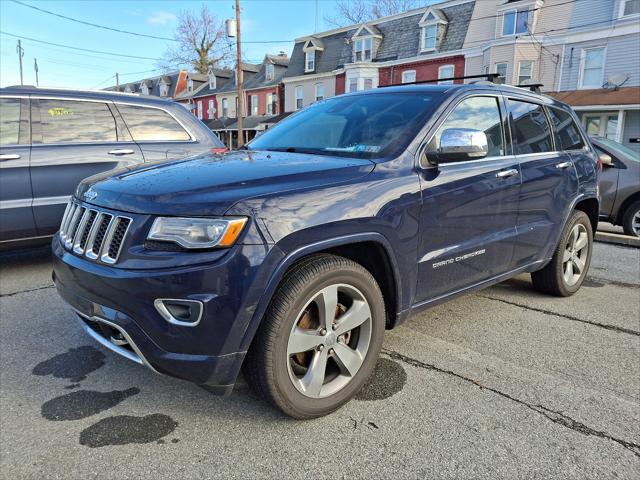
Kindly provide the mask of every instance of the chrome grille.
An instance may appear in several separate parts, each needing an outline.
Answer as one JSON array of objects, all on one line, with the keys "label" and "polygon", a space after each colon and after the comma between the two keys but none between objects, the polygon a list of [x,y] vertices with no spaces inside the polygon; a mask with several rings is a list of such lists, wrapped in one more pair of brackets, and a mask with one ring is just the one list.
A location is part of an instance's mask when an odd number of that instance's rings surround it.
[{"label": "chrome grille", "polygon": [[119,256],[131,222],[130,218],[122,216],[116,216],[98,209],[85,207],[72,200],[65,210],[59,233],[61,241],[65,248],[70,250],[79,255],[85,256],[90,259],[110,264],[116,263]]}]

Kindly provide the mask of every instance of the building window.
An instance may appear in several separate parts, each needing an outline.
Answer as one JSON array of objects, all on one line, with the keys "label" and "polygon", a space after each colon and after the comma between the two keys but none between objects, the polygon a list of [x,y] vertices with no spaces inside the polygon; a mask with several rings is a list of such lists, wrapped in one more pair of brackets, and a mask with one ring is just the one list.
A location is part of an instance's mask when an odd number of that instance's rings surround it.
[{"label": "building window", "polygon": [[274,65],[269,63],[269,64],[266,65],[265,76],[267,81],[272,81],[274,78]]},{"label": "building window", "polygon": [[295,89],[296,109],[297,110],[302,108],[303,107],[304,99],[304,93],[303,86],[297,86]]},{"label": "building window", "polygon": [[250,96],[251,100],[251,115],[255,116],[259,114],[259,110],[258,95],[254,94]]},{"label": "building window", "polygon": [[310,50],[305,53],[305,72],[310,72],[315,70],[315,50]]},{"label": "building window", "polygon": [[402,83],[412,83],[416,82],[416,72],[417,71],[413,70],[402,71]]},{"label": "building window", "polygon": [[354,45],[354,62],[365,61],[370,61],[372,58],[372,47],[373,43],[372,38],[356,39]]},{"label": "building window", "polygon": [[315,101],[320,101],[324,99],[324,85],[323,83],[319,83],[315,85]]},{"label": "building window", "polygon": [[142,84],[141,87],[141,91],[142,95],[149,95],[150,93],[148,85],[144,84]]},{"label": "building window", "polygon": [[227,98],[223,98],[222,101],[222,117],[228,117],[228,100]]},{"label": "building window", "polygon": [[494,73],[498,73],[498,79],[500,83],[506,83],[507,71],[507,65],[509,65],[505,62],[499,62],[501,63],[496,63],[495,66]]},{"label": "building window", "polygon": [[[454,66],[452,65],[444,65],[439,67],[438,72],[438,78],[441,79],[445,79],[454,77]],[[437,82],[440,84],[453,84],[453,80],[445,80]]]},{"label": "building window", "polygon": [[531,81],[533,77],[533,61],[519,61],[518,81],[517,85],[522,85],[526,83]]},{"label": "building window", "polygon": [[211,119],[215,118],[215,112],[214,101],[213,99],[209,99],[208,102],[208,118]]},{"label": "building window", "polygon": [[353,78],[349,79],[349,87],[348,92],[354,92],[358,90],[358,79],[356,78]]},{"label": "building window", "polygon": [[636,15],[640,14],[640,0],[623,0],[621,7],[622,11],[621,16],[625,16]]},{"label": "building window", "polygon": [[209,76],[209,89],[214,90],[212,89],[216,89],[216,78],[213,74]]},{"label": "building window", "polygon": [[592,135],[604,137],[616,141],[620,141],[618,138],[618,113],[614,114],[590,114],[583,117],[584,124],[588,135]]},{"label": "building window", "polygon": [[188,79],[187,86],[187,91],[192,93],[194,85],[192,79]]},{"label": "building window", "polygon": [[363,90],[368,90],[373,88],[373,79],[371,78],[364,78],[364,85]]},{"label": "building window", "polygon": [[511,10],[503,13],[503,21],[502,36],[508,36],[526,33],[528,32],[529,22],[529,11],[527,10],[521,11]]},{"label": "building window", "polygon": [[422,50],[435,50],[437,43],[437,25],[428,25],[423,28],[423,45]]},{"label": "building window", "polygon": [[603,83],[604,71],[604,65],[605,47],[600,47],[596,48],[582,49],[579,81],[578,88],[601,88]]},{"label": "building window", "polygon": [[277,107],[276,94],[272,93],[271,93],[267,95],[267,114],[269,115],[273,115],[277,114]]},{"label": "building window", "polygon": [[159,87],[160,95],[162,97],[167,97],[169,88],[167,84],[161,83]]},{"label": "building window", "polygon": [[197,102],[197,117],[202,120],[203,118],[203,104],[201,100],[200,100],[198,101]]}]

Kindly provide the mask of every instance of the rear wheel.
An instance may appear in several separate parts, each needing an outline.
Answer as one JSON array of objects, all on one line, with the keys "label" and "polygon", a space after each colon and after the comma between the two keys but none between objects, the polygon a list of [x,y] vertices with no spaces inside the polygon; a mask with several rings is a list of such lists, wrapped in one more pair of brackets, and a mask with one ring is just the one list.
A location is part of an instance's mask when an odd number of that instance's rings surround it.
[{"label": "rear wheel", "polygon": [[590,266],[593,238],[591,223],[587,214],[581,211],[574,211],[564,230],[559,244],[549,264],[542,269],[531,274],[533,285],[537,290],[557,296],[571,296],[579,289],[583,282]]},{"label": "rear wheel", "polygon": [[317,255],[304,260],[290,271],[282,282],[272,301],[243,366],[245,375],[251,386],[262,396],[291,417],[309,419],[325,415],[337,409],[352,398],[360,389],[373,371],[381,347],[385,324],[385,313],[383,297],[375,280],[368,271],[358,264],[347,259],[331,255]]},{"label": "rear wheel", "polygon": [[632,203],[626,210],[623,216],[622,220],[623,227],[625,234],[636,237],[640,237],[640,200],[639,200]]}]

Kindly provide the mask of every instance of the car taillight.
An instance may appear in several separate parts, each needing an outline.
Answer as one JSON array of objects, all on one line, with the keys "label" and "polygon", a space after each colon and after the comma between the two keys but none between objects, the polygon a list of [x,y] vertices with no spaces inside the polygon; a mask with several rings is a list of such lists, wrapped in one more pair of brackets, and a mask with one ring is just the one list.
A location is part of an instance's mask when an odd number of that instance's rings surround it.
[{"label": "car taillight", "polygon": [[217,147],[211,149],[211,153],[216,154],[220,154],[224,153],[228,151],[228,148],[224,147]]}]

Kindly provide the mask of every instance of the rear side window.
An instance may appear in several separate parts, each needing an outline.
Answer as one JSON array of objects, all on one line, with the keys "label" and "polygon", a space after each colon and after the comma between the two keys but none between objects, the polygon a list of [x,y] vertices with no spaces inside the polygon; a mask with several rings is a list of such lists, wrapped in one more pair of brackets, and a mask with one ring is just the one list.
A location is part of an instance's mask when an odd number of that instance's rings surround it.
[{"label": "rear side window", "polygon": [[160,109],[118,104],[117,107],[129,129],[134,141],[187,141],[191,139],[190,135],[185,130],[172,116],[165,111]]},{"label": "rear side window", "polygon": [[532,103],[509,99],[508,102],[512,126],[512,130],[514,149],[514,154],[527,154],[553,151],[553,146],[550,126],[542,106]]},{"label": "rear side window", "polygon": [[585,144],[580,133],[580,131],[573,118],[569,113],[557,108],[550,107],[549,111],[555,134],[559,150],[580,150],[584,148]]},{"label": "rear side window", "polygon": [[42,142],[46,144],[59,143],[81,143],[104,142],[117,142],[117,136],[115,119],[106,103],[48,99],[40,99],[40,116],[42,136]]},{"label": "rear side window", "polygon": [[20,116],[21,100],[17,98],[4,98],[0,100],[0,145],[17,145],[19,142]]}]

